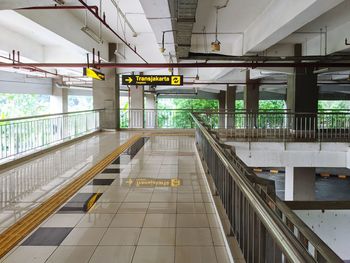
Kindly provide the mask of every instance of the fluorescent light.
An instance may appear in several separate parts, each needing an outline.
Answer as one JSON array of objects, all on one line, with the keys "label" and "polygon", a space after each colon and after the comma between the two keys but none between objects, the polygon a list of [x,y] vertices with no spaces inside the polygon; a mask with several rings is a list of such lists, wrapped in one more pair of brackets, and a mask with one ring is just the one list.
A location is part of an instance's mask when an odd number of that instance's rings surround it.
[{"label": "fluorescent light", "polygon": [[86,26],[84,27],[82,27],[81,30],[85,33],[91,38],[99,44],[102,44],[103,42],[103,40],[98,36],[96,34],[93,30]]},{"label": "fluorescent light", "polygon": [[314,70],[313,73],[314,74],[325,73],[329,71],[329,68],[321,68],[323,69]]}]

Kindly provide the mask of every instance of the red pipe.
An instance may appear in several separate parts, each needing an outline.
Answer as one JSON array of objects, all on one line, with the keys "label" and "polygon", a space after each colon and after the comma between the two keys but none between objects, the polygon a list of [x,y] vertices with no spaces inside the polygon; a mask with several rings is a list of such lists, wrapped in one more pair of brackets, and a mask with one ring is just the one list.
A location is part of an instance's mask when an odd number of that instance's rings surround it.
[{"label": "red pipe", "polygon": [[120,35],[109,26],[105,20],[106,19],[101,18],[98,13],[96,13],[91,9],[89,5],[88,5],[82,0],[78,0],[81,4],[93,14],[96,18],[118,38],[131,50],[143,61],[146,63],[149,63],[135,50],[137,49],[133,49],[130,44],[125,41]]},{"label": "red pipe", "polygon": [[[350,68],[350,62],[310,62],[312,63],[304,62],[278,63],[265,63],[261,62],[249,63],[243,62],[245,63],[102,63],[95,65],[102,68],[261,68],[272,67],[277,68],[286,67],[309,68],[327,67],[332,68]],[[87,63],[14,63],[16,64],[2,63],[0,67],[33,67],[56,68],[80,68],[87,67]]]},{"label": "red pipe", "polygon": [[[83,10],[87,9],[83,6],[35,6],[33,7],[18,8],[14,10]],[[98,6],[90,6],[88,7],[94,10],[97,15],[98,13]]]},{"label": "red pipe", "polygon": [[[207,85],[245,85],[248,83],[246,82],[224,82],[226,83],[218,82],[185,82],[182,84],[187,85],[195,85],[197,84],[202,85],[200,84]],[[260,85],[285,85],[288,83],[286,82],[277,82],[265,83],[261,82]]]}]

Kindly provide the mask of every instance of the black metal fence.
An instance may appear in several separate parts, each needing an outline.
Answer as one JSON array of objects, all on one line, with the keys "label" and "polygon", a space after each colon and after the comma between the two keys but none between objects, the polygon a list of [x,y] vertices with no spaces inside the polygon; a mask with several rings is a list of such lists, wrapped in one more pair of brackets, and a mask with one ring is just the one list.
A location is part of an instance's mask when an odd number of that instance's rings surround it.
[{"label": "black metal fence", "polygon": [[256,177],[250,169],[236,156],[234,152],[223,145],[211,134],[209,129],[192,114],[196,127],[196,143],[201,157],[207,168],[208,172],[213,179],[216,189],[225,209],[231,225],[231,233],[237,240],[247,262],[343,262],[322,240],[299,219],[274,193],[274,183]]}]

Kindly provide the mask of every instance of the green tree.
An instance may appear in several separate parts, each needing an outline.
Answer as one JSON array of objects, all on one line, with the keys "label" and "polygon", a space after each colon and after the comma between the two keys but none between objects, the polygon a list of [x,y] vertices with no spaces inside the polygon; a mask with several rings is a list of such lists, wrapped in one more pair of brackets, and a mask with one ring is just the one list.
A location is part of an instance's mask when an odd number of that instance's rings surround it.
[{"label": "green tree", "polygon": [[[192,120],[188,110],[194,111],[207,110],[218,110],[218,100],[193,99],[158,99],[158,125],[160,128],[164,127],[185,128],[189,128],[193,127]],[[169,108],[174,110],[170,111],[165,110],[161,111],[164,109],[169,109]]]},{"label": "green tree", "polygon": [[50,109],[49,105],[50,101],[50,95],[30,94],[0,94],[0,113],[1,119],[29,116],[45,114],[48,114]]}]

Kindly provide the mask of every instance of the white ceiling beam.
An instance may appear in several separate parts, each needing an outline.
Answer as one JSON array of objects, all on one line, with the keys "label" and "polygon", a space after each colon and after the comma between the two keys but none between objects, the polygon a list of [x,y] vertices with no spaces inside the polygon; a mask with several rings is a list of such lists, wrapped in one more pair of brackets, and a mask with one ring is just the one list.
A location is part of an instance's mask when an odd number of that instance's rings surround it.
[{"label": "white ceiling beam", "polygon": [[42,45],[39,43],[29,39],[20,34],[9,30],[1,26],[0,27],[0,50],[10,53],[12,52],[12,50],[20,51],[20,56],[25,57],[33,61],[43,61],[44,55]]},{"label": "white ceiling beam", "polygon": [[273,0],[266,8],[262,14],[255,19],[253,23],[249,26],[245,32],[244,47],[244,52],[259,52],[267,49],[303,26],[321,15],[332,8],[344,1],[342,0],[286,0],[282,1],[278,0]]},{"label": "white ceiling beam", "polygon": [[33,10],[28,10],[24,11],[19,11],[18,13],[56,34],[88,52],[92,52],[93,47],[96,51],[99,50],[102,58],[108,61],[108,41],[104,41],[101,45],[96,42],[83,32],[82,33],[81,29],[85,24],[77,18],[71,13],[66,11],[62,11],[40,10],[39,11]]}]

